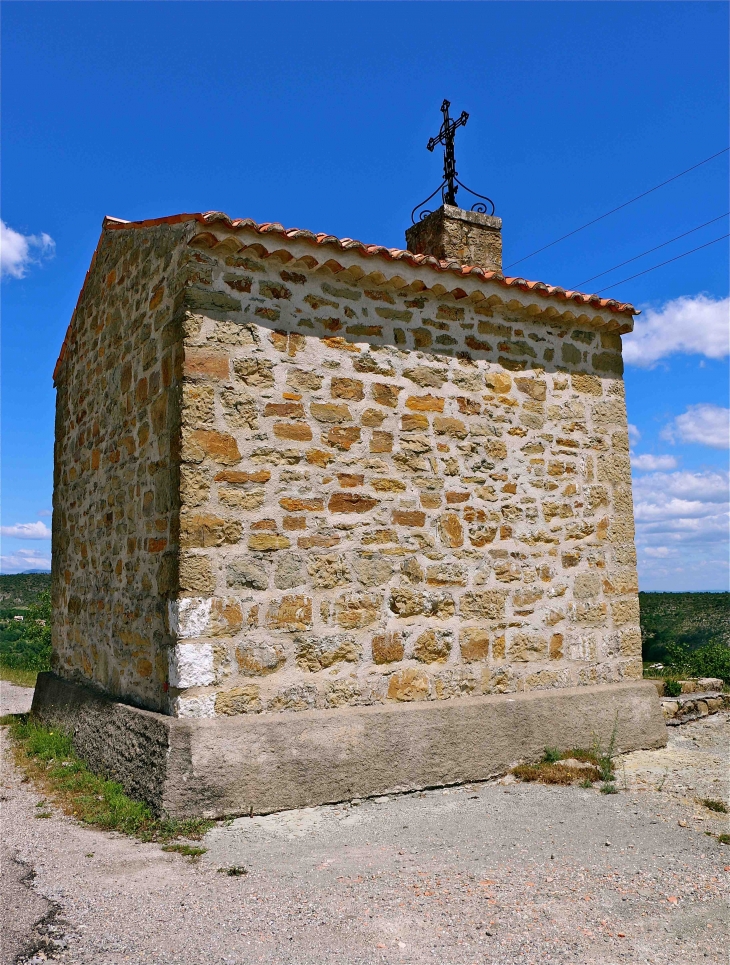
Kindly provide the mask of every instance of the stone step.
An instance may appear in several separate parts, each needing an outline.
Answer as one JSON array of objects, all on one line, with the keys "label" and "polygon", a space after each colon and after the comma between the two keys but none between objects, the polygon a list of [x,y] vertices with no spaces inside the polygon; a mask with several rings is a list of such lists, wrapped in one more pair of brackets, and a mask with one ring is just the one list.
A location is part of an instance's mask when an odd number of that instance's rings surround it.
[{"label": "stone step", "polygon": [[663,698],[660,702],[667,726],[675,726],[683,723],[687,723],[730,708],[730,695],[715,691],[682,696],[675,698]]}]

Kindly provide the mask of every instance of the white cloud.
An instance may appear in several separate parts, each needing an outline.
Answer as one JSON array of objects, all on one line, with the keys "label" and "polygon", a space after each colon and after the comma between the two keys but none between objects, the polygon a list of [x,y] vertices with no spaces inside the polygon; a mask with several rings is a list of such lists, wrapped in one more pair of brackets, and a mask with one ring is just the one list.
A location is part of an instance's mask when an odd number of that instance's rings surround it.
[{"label": "white cloud", "polygon": [[730,477],[726,471],[672,472],[656,472],[638,477],[633,483],[640,585],[645,589],[670,590],[726,589],[728,538],[730,523]]},{"label": "white cloud", "polygon": [[30,265],[39,263],[43,257],[52,257],[55,250],[55,242],[46,232],[39,235],[25,235],[11,228],[0,220],[0,275],[15,278],[24,278]]},{"label": "white cloud", "polygon": [[717,299],[701,294],[696,296],[684,296],[668,302],[660,308],[647,308],[643,314],[636,319],[633,333],[624,336],[623,355],[627,364],[643,367],[652,367],[661,359],[677,353],[696,354],[719,360],[730,354],[730,298]]},{"label": "white cloud", "polygon": [[48,509],[43,509],[38,512],[38,516],[41,517],[51,517],[52,515],[52,510]]},{"label": "white cloud", "polygon": [[50,570],[51,566],[51,559],[49,555],[35,550],[27,550],[21,549],[12,554],[0,557],[0,572],[5,573],[17,573],[33,569],[44,570]]},{"label": "white cloud", "polygon": [[18,523],[12,526],[4,526],[0,527],[0,535],[7,537],[11,537],[21,539],[51,539],[51,530],[41,521],[31,523]]},{"label": "white cloud", "polygon": [[654,475],[641,477],[634,482],[634,500],[638,505],[642,500],[659,501],[668,498],[675,498],[685,500],[698,500],[709,504],[728,503],[728,491],[729,477],[727,471],[709,470],[701,472],[681,471],[670,473],[658,473]]},{"label": "white cloud", "polygon": [[674,456],[668,455],[655,456],[650,454],[634,455],[632,453],[631,462],[632,469],[643,471],[663,471],[677,468],[677,460]]},{"label": "white cloud", "polygon": [[678,416],[661,431],[661,437],[673,443],[677,441],[688,443],[696,443],[719,449],[727,449],[730,445],[730,410],[710,403],[703,403],[689,406],[685,412]]},{"label": "white cloud", "polygon": [[641,433],[637,426],[633,424],[628,424],[628,433],[631,445],[636,445],[639,441],[641,437]]},{"label": "white cloud", "polygon": [[714,517],[708,508],[708,504],[700,500],[686,500],[666,497],[655,502],[647,501],[636,506],[636,520],[642,522],[660,521],[666,523],[675,520],[681,521],[677,529],[683,528],[688,529],[696,525],[690,521],[700,518]]},{"label": "white cloud", "polygon": [[712,543],[728,538],[730,499],[728,473],[719,471],[695,472],[656,473],[640,477],[634,481],[634,501],[638,543],[655,546],[670,546],[682,543]]}]

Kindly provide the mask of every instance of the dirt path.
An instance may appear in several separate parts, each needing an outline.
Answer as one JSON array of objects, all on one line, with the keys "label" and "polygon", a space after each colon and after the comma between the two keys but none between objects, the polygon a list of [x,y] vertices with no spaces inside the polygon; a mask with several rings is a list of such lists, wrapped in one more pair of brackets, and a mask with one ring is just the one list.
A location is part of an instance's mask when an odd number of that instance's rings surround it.
[{"label": "dirt path", "polygon": [[33,689],[16,685],[4,680],[0,680],[0,715],[25,713],[29,711],[32,703]]},{"label": "dirt path", "polygon": [[[410,963],[525,965],[532,963],[689,965],[726,962],[729,933],[724,901],[730,849],[704,833],[723,830],[723,818],[696,803],[695,796],[727,797],[730,714],[670,730],[668,750],[629,755],[618,764],[620,794],[602,795],[595,790],[492,783],[219,823],[203,843],[210,850],[196,862],[120,836],[93,831],[59,815],[40,821],[34,817],[38,795],[11,770],[5,776],[3,827],[9,851],[36,871],[30,890],[57,904],[67,943],[51,960],[76,965],[234,965],[257,962],[283,965]],[[217,869],[244,866],[248,873],[231,877]]]},{"label": "dirt path", "polygon": [[34,873],[31,868],[15,860],[9,850],[0,844],[0,876],[2,880],[2,900],[0,904],[0,944],[2,965],[12,965],[18,956],[31,955],[39,948],[47,948],[52,935],[60,936],[64,930],[55,928],[56,907],[41,896],[32,887]]}]

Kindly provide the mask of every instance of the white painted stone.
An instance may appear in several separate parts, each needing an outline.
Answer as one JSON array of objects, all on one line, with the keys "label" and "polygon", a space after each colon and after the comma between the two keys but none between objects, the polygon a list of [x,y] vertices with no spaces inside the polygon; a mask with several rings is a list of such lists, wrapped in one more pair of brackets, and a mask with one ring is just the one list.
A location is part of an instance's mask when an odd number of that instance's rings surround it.
[{"label": "white painted stone", "polygon": [[204,686],[213,682],[215,676],[213,666],[213,647],[209,644],[177,644],[171,653],[169,664],[169,682],[172,687],[182,689],[194,686]]},{"label": "white painted stone", "polygon": [[211,718],[215,716],[215,695],[204,695],[199,697],[180,697],[176,698],[173,704],[173,715],[179,718]]},{"label": "white painted stone", "polygon": [[171,633],[179,639],[193,638],[203,636],[209,627],[213,598],[184,598],[179,600],[173,600],[169,602],[169,621]]}]

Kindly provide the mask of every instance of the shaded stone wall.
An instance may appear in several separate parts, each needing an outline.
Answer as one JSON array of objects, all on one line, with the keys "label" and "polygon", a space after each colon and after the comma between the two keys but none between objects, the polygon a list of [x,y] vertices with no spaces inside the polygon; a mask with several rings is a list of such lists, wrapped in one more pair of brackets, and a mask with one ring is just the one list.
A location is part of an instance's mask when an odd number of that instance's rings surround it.
[{"label": "shaded stone wall", "polygon": [[146,231],[104,231],[77,306],[57,374],[52,583],[53,605],[53,667],[62,677],[92,684],[124,700],[155,709],[165,709],[169,646],[168,599],[176,590],[179,499],[179,446],[181,335],[174,308],[182,283],[178,259],[186,250],[180,246],[180,228],[164,228]]},{"label": "shaded stone wall", "polygon": [[630,474],[620,335],[571,327],[537,314],[427,294],[401,296],[393,288],[343,283],[329,272],[258,255],[255,245],[238,254],[230,242],[189,253],[195,266],[186,295],[182,429],[179,593],[169,610],[176,643],[169,656],[170,712],[182,716],[229,715],[392,701],[428,700],[605,682],[642,676]]}]

